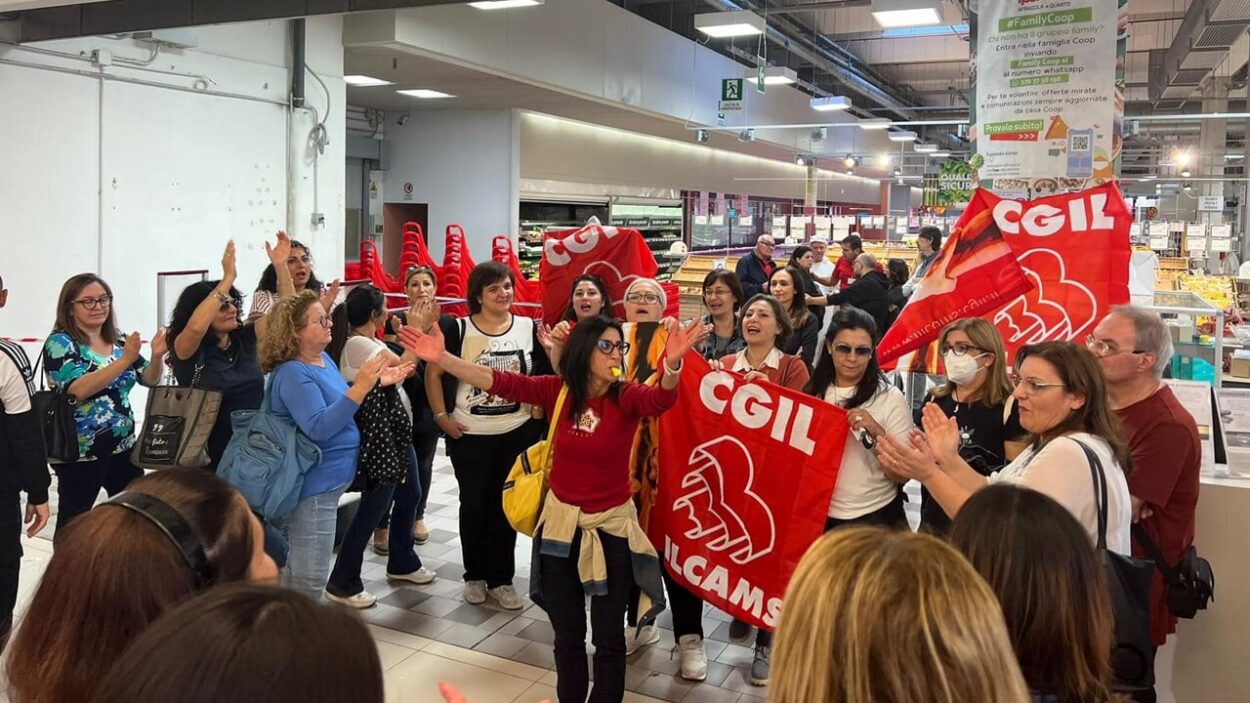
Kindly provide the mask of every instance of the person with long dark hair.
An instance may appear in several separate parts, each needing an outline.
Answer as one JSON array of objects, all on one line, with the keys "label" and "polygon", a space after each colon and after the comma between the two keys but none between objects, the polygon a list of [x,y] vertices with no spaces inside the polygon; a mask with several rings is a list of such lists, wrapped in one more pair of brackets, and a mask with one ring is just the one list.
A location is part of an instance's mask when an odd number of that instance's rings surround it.
[{"label": "person with long dark hair", "polygon": [[215,474],[197,469],[169,469],[138,478],[125,491],[78,518],[57,537],[55,551],[8,650],[6,672],[13,701],[20,703],[59,703],[88,700],[129,644],[164,612],[194,593],[216,585],[245,580],[262,583],[277,581],[277,568],[264,551],[263,529],[241,494]]},{"label": "person with long dark hair", "polygon": [[1063,506],[1041,493],[1018,486],[999,484],[980,491],[966,502],[951,526],[950,540],[987,582],[1001,605],[1011,643],[1034,700],[1070,703],[1102,703],[1118,700],[1111,687],[1111,654],[1113,647],[1114,619],[1104,567],[1082,527]]},{"label": "person with long dark hair", "polygon": [[[288,275],[294,287],[295,293],[311,290],[318,294],[325,309],[329,310],[336,301],[339,289],[339,280],[335,280],[328,286],[322,283],[314,274],[311,248],[296,240],[291,240],[285,263]],[[247,321],[252,322],[267,314],[282,295],[279,289],[279,281],[287,276],[279,276],[278,269],[282,264],[271,264],[263,271],[254,294]]]},{"label": "person with long dark hair", "polygon": [[806,279],[800,270],[786,266],[775,271],[768,281],[769,292],[782,306],[786,311],[794,333],[782,342],[782,352],[799,356],[810,369],[815,361],[819,332],[820,318],[809,310],[805,301],[804,289]]},{"label": "person with long dark hair", "polygon": [[888,281],[887,298],[888,303],[885,330],[889,329],[897,318],[902,309],[907,303],[908,295],[904,288],[910,278],[910,272],[906,263],[901,259],[894,259],[887,260],[887,277]]},{"label": "person with long dark hair", "polygon": [[606,286],[600,277],[592,274],[583,274],[574,279],[569,303],[561,319],[568,322],[573,323],[603,314],[612,317],[612,302]]},{"label": "person with long dark hair", "polygon": [[74,416],[78,439],[78,456],[76,461],[52,464],[58,483],[58,507],[55,532],[92,507],[102,487],[112,497],[143,473],[130,462],[131,450],[137,440],[135,415],[129,397],[137,382],[149,387],[158,385],[164,373],[164,357],[168,348],[165,330],[158,330],[151,339],[151,363],[141,355],[141,341],[138,331],[123,336],[118,333],[112,290],[102,278],[86,272],[72,277],[63,284],[58,300],[55,324],[43,347],[44,370],[52,387],[62,390],[74,399]]},{"label": "person with long dark hair", "polygon": [[215,588],[172,609],[146,630],[118,661],[91,699],[92,703],[296,703],[384,703],[382,670],[377,647],[365,624],[340,608],[319,604],[289,590],[268,586],[237,584]]},{"label": "person with long dark hair", "polygon": [[[802,297],[823,295],[817,283],[812,272],[816,260],[814,250],[809,245],[797,245],[791,253],[787,266],[798,271],[802,280]],[[817,306],[808,306],[813,315],[818,319],[817,325],[819,330],[820,322],[824,318],[825,309]]]},{"label": "person with long dark hair", "polygon": [[[256,359],[259,338],[267,331],[268,323],[264,316],[248,326],[242,323],[242,295],[234,285],[237,276],[235,243],[229,241],[222,256],[222,278],[216,281],[200,281],[187,286],[179,296],[172,313],[167,334],[172,351],[170,363],[178,385],[216,389],[222,392],[220,409],[206,447],[209,458],[208,470],[216,470],[232,434],[231,413],[237,410],[253,410],[260,407],[264,391],[264,378]],[[276,245],[264,244],[272,264],[284,264],[291,248],[291,241],[284,232],[278,232]],[[284,297],[293,294],[294,286],[285,266],[279,266],[277,292]]]},{"label": "person with long dark hair", "polygon": [[[425,335],[410,327],[400,332],[405,348],[464,382],[497,396],[541,406],[556,425],[550,486],[535,534],[531,597],[548,612],[555,635],[557,683],[560,701],[585,701],[589,682],[586,654],[586,596],[590,594],[595,670],[591,703],[618,703],[624,698],[625,640],[622,624],[632,585],[636,582],[655,604],[663,602],[659,559],[639,524],[630,486],[630,446],[641,417],[659,415],[675,403],[682,359],[709,330],[695,321],[669,335],[662,362],[663,376],[657,386],[618,381],[627,345],[621,325],[600,315],[575,325],[561,359],[560,376],[531,376],[494,370],[449,353],[440,331]],[[642,613],[640,624],[648,624],[659,610],[653,606]],[[555,415],[558,398],[566,387],[568,396],[562,413]]]},{"label": "person with long dark hair", "polygon": [[[326,599],[355,608],[367,608],[376,604],[376,597],[365,590],[361,575],[364,554],[373,531],[394,502],[393,521],[399,525],[415,524],[414,516],[420,497],[420,480],[417,474],[417,459],[411,439],[412,415],[411,404],[406,392],[398,385],[377,385],[370,391],[354,415],[361,438],[355,484],[363,489],[357,511],[346,531],[326,586]],[[384,359],[383,367],[415,372],[414,356],[398,357],[376,336],[387,319],[386,297],[377,287],[365,284],[353,288],[332,314],[331,340],[325,352],[337,364],[345,382],[354,383],[359,369],[377,357]],[[412,529],[398,529],[389,534],[386,579],[424,585],[435,581],[435,574],[424,567],[414,548]]]},{"label": "person with long dark hair", "polygon": [[706,275],[702,284],[702,295],[707,314],[703,316],[702,321],[713,326],[713,331],[703,345],[702,353],[706,359],[712,360],[741,351],[745,344],[738,324],[737,315],[740,307],[745,301],[742,285],[735,273],[727,269],[715,269]]},{"label": "person with long dark hair", "polygon": [[[1021,427],[1030,434],[1029,446],[1013,461],[987,478],[978,473],[959,455],[960,433],[958,421],[931,403],[924,407],[923,434],[881,444],[881,457],[886,468],[901,479],[920,480],[949,516],[955,516],[966,501],[988,484],[1004,482],[1030,487],[1060,502],[1081,522],[1093,543],[1098,541],[1099,502],[1107,501],[1106,545],[1112,552],[1129,555],[1132,506],[1126,479],[1133,463],[1122,425],[1109,406],[1102,369],[1090,350],[1070,342],[1047,342],[1023,347],[1017,355],[1015,398],[1019,407]],[[1106,481],[1107,496],[1100,498],[1095,489],[1087,449],[1097,458]]]},{"label": "person with long dark hair", "polygon": [[[515,458],[538,440],[546,424],[535,418],[530,404],[459,381],[454,375],[447,377],[437,363],[427,363],[426,390],[436,423],[447,435],[447,449],[460,491],[460,537],[465,576],[464,601],[480,605],[490,597],[507,610],[521,610],[525,604],[514,588],[516,534],[503,512],[500,495]],[[551,370],[533,319],[511,313],[514,298],[512,272],[504,265],[493,261],[480,264],[470,273],[466,298],[470,316],[449,322],[440,329],[439,338],[448,341],[448,351],[484,368],[536,376]]]}]

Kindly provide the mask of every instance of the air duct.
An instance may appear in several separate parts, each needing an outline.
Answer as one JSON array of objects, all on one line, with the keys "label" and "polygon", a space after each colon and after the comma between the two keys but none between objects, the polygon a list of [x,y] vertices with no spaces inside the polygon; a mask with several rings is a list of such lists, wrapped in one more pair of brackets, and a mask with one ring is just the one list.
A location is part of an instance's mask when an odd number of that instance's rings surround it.
[{"label": "air duct", "polygon": [[1250,0],[1202,0],[1191,3],[1170,48],[1152,50],[1149,55],[1148,99],[1157,108],[1177,107],[1190,97],[1206,77],[1227,58],[1230,47],[1250,28]]}]

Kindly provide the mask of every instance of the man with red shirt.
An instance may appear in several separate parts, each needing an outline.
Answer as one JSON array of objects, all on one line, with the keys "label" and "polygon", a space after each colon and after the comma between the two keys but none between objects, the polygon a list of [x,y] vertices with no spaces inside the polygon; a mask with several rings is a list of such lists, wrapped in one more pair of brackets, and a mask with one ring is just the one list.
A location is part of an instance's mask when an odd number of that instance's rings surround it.
[{"label": "man with red shirt", "polygon": [[[1201,461],[1201,448],[1196,423],[1161,378],[1171,360],[1174,350],[1166,325],[1156,312],[1133,306],[1115,307],[1099,325],[1086,343],[1098,358],[1106,376],[1109,400],[1126,427],[1134,464],[1129,480],[1135,522],[1142,527],[1171,566],[1177,564],[1194,541]],[[1154,646],[1163,646],[1176,626],[1176,619],[1167,607],[1165,585],[1160,572],[1156,569],[1151,591],[1151,629]],[[1154,701],[1154,691],[1136,695],[1136,701]],[[1135,556],[1147,556],[1135,538],[1132,551]]]},{"label": "man with red shirt", "polygon": [[862,239],[857,235],[849,235],[839,242],[844,255],[836,263],[832,279],[839,290],[844,291],[855,280],[854,263],[858,256],[863,253]]}]

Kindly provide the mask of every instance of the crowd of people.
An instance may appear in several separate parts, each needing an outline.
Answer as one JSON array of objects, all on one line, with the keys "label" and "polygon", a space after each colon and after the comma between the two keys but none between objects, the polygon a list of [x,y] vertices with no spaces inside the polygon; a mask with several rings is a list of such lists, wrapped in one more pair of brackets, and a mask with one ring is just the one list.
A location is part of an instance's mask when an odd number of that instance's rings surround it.
[{"label": "crowd of people", "polygon": [[[1195,423],[1161,379],[1173,353],[1165,323],[1149,309],[1116,307],[1085,340],[1026,345],[1009,365],[1003,339],[985,319],[956,320],[936,340],[946,375],[916,410],[877,362],[877,344],[940,248],[941,232],[924,231],[918,271],[879,266],[856,235],[845,238],[838,262],[826,258],[828,242],[814,239],[778,266],[768,234],[732,270],[716,268],[702,283],[703,317],[683,323],[662,316],[669,300],[658,282],[637,278],[624,294],[621,321],[607,286],[593,274],[576,278],[561,322],[553,328],[512,311],[514,274],[498,262],[481,263],[469,276],[463,319],[440,313],[434,270],[406,271],[407,310],[391,315],[382,290],[363,284],[346,293],[317,280],[308,248],[279,233],[245,318],[232,241],[224,247],[220,279],[188,285],[144,357],[139,334],[120,328],[111,288],[96,274],[74,275],[62,288],[37,372],[17,345],[0,343],[0,625],[7,640],[16,601],[21,525],[32,538],[48,523],[48,463],[31,400],[39,374],[73,401],[78,460],[53,462],[59,498],[54,554],[4,657],[14,702],[263,700],[382,701],[381,669],[363,624],[334,607],[369,608],[376,600],[360,579],[366,549],[387,556],[386,579],[423,586],[436,580],[414,549],[430,537],[423,517],[437,442],[444,439],[458,487],[464,602],[516,611],[526,604],[514,587],[516,535],[499,499],[514,460],[554,427],[550,483],[534,535],[529,596],[551,619],[560,702],[616,702],[624,698],[626,657],[659,641],[656,615],[671,609],[682,679],[702,682],[708,674],[700,596],[675,579],[646,535],[660,470],[658,417],[673,406],[688,352],[751,383],[772,383],[845,409],[849,430],[824,529],[792,577],[776,633],[733,621],[729,638],[755,646],[748,679],[778,701],[1041,701],[1095,703],[1154,700],[1152,689],[1123,691],[1110,661],[1115,629],[1108,586],[1096,548],[1103,512],[1106,549],[1124,555],[1144,553],[1129,529],[1142,530],[1174,564],[1192,544],[1201,455]],[[230,450],[232,413],[260,408],[298,428],[320,450],[291,513],[265,519],[215,470]],[[139,424],[129,398],[135,384],[159,385],[167,359],[176,385],[216,389],[223,395],[203,468],[144,472],[130,461]],[[1163,646],[1176,624],[1157,572],[1149,614],[1153,644]],[[347,490],[361,492],[359,507],[334,555],[339,500]],[[919,532],[909,529],[903,484],[922,485]],[[1101,465],[1106,491],[1091,482],[1091,462]],[[588,624],[595,647],[591,665],[585,651]]]}]

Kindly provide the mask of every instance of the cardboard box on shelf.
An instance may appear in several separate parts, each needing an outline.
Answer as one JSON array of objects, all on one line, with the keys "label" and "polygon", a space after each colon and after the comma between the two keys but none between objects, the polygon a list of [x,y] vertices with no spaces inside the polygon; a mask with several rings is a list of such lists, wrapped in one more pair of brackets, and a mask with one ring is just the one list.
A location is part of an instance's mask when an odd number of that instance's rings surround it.
[{"label": "cardboard box on shelf", "polygon": [[1230,375],[1241,378],[1250,378],[1250,350],[1239,350],[1234,352],[1230,362]]}]

